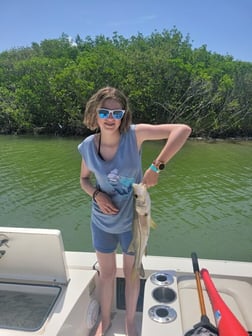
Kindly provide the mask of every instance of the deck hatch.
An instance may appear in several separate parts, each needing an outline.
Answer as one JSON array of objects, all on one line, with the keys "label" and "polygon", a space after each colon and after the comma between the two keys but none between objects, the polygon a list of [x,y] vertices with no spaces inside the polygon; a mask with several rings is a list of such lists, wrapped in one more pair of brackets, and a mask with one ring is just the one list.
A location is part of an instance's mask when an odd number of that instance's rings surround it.
[{"label": "deck hatch", "polygon": [[44,286],[20,284],[10,284],[0,283],[0,328],[7,329],[11,329],[25,331],[35,331],[41,328],[48,316],[61,291],[61,288],[57,286]]},{"label": "deck hatch", "polygon": [[0,281],[23,282],[35,282],[40,284],[44,283],[63,284],[67,284],[69,278],[66,266],[64,247],[60,231],[58,230],[19,228],[14,228],[0,227],[0,249],[1,253],[0,264]]},{"label": "deck hatch", "polygon": [[25,331],[35,331],[41,329],[47,319],[52,311],[56,307],[61,291],[66,288],[70,280],[66,264],[64,248],[60,230],[0,227],[0,329],[7,329]]}]

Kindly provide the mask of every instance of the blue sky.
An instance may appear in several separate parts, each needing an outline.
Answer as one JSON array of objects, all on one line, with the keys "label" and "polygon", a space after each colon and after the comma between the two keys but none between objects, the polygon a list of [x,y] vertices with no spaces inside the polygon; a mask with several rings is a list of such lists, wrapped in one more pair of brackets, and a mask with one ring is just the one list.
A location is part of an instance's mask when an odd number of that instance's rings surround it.
[{"label": "blue sky", "polygon": [[63,32],[74,38],[79,34],[83,40],[87,36],[94,37],[101,34],[110,38],[115,31],[127,38],[140,33],[146,36],[155,31],[161,32],[165,29],[170,30],[175,26],[185,37],[188,33],[193,46],[196,48],[207,44],[207,50],[224,55],[232,55],[235,59],[252,62],[252,0],[123,0],[31,0],[0,0],[0,52],[16,47],[31,46],[32,42],[40,42],[45,39],[59,38]]}]

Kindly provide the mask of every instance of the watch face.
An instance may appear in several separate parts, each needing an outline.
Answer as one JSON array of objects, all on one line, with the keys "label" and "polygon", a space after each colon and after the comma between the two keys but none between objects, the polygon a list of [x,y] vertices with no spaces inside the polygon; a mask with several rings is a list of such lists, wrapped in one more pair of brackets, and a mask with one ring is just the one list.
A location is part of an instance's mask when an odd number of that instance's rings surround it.
[{"label": "watch face", "polygon": [[161,163],[160,164],[158,168],[159,170],[163,170],[165,168],[165,164]]}]

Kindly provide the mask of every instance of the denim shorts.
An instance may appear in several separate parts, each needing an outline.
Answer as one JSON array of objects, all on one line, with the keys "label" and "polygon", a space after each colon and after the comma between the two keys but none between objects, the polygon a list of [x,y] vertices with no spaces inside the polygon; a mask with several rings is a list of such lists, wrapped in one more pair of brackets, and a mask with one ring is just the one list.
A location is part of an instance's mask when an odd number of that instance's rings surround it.
[{"label": "denim shorts", "polygon": [[100,229],[96,226],[95,225],[91,225],[92,234],[93,246],[94,247],[96,251],[103,253],[112,253],[117,250],[116,249],[119,244],[121,248],[123,253],[130,255],[134,255],[135,254],[131,252],[127,252],[132,239],[132,231],[128,231],[120,234],[115,234],[106,232]]}]

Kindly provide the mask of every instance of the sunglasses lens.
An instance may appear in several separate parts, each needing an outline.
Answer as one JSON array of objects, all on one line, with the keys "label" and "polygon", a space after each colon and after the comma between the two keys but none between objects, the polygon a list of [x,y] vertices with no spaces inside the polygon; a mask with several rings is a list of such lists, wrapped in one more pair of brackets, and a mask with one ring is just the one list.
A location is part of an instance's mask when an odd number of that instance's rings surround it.
[{"label": "sunglasses lens", "polygon": [[102,119],[104,119],[108,118],[109,114],[109,111],[104,109],[100,109],[99,112],[99,117]]},{"label": "sunglasses lens", "polygon": [[113,118],[118,120],[122,119],[123,115],[124,115],[124,111],[120,110],[116,110],[114,111],[113,112]]},{"label": "sunglasses lens", "polygon": [[109,117],[110,113],[111,113],[114,119],[118,120],[122,119],[123,116],[125,111],[123,110],[111,110],[103,109],[99,109],[98,113],[100,118],[103,119],[107,119]]}]

